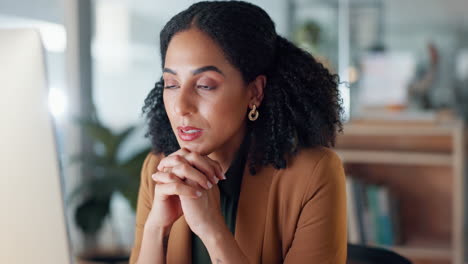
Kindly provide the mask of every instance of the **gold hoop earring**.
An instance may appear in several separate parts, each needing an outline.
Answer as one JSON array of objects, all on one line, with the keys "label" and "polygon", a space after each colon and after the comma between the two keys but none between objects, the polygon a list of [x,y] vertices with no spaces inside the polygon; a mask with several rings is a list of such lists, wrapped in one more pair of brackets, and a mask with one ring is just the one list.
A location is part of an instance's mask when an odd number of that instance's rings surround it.
[{"label": "gold hoop earring", "polygon": [[259,113],[255,104],[254,103],[253,107],[250,112],[249,111],[248,117],[250,121],[254,121],[258,119],[259,115]]}]

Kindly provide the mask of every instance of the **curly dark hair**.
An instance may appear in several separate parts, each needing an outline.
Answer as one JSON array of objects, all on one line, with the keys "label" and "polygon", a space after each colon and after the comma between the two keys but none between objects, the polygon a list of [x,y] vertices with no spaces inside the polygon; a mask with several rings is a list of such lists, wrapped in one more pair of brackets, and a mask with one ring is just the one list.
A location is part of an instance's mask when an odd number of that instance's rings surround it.
[{"label": "curly dark hair", "polygon": [[[262,115],[254,122],[248,122],[247,128],[250,144],[248,152],[251,173],[255,174],[256,165],[264,166],[270,164],[279,169],[286,167],[288,158],[302,148],[318,146],[332,147],[335,143],[336,133],[342,131],[341,115],[343,111],[338,88],[339,76],[331,73],[311,55],[276,33],[275,24],[263,9],[250,3],[239,1],[206,1],[193,4],[187,9],[177,14],[165,25],[160,34],[160,49],[163,67],[168,46],[173,36],[177,33],[195,27],[208,35],[220,46],[229,62],[242,74],[243,80],[247,84],[263,73],[267,79],[262,103],[258,110]],[[169,154],[180,149],[165,110],[162,96],[164,83],[162,76],[145,100],[142,110],[150,124],[146,136],[151,138],[153,152]]]}]

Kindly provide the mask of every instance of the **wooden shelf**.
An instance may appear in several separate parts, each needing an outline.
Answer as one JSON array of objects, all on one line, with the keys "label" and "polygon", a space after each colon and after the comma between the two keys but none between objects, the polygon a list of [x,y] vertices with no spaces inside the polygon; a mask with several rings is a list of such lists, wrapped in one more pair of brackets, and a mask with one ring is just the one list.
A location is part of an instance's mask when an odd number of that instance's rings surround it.
[{"label": "wooden shelf", "polygon": [[431,165],[440,166],[451,166],[453,163],[452,155],[448,154],[432,153],[415,152],[393,151],[385,151],[363,150],[357,150],[335,149],[336,152],[344,162],[359,163],[370,163],[393,164],[422,165],[426,165],[431,166]]},{"label": "wooden shelf", "polygon": [[396,136],[451,136],[453,133],[453,129],[454,125],[436,126],[418,125],[414,126],[394,125],[377,125],[355,124],[346,124],[344,127],[345,135],[359,135],[363,136],[367,135],[378,136],[389,136],[387,135]]},{"label": "wooden shelf", "polygon": [[[428,122],[419,122],[387,121],[383,120],[377,122],[361,121],[345,124],[343,134],[338,134],[337,143],[334,150],[342,160],[348,173],[369,182],[384,184],[391,187],[395,193],[400,195],[399,199],[406,202],[399,212],[401,221],[401,229],[406,239],[405,245],[393,246],[381,246],[405,256],[415,263],[423,263],[427,260],[431,263],[445,263],[462,264],[467,243],[464,239],[465,229],[464,225],[468,213],[465,209],[465,202],[467,166],[468,132],[463,121],[459,120],[444,123]],[[428,192],[432,193],[430,199],[425,196]],[[414,215],[414,208],[418,209],[418,214]],[[417,222],[427,220],[432,223]],[[414,241],[415,238],[423,240]],[[411,180],[417,177],[417,181]]]},{"label": "wooden shelf", "polygon": [[406,257],[411,258],[417,259],[421,258],[426,259],[451,260],[453,256],[453,250],[448,246],[445,247],[441,246],[432,246],[434,247],[428,246],[421,247],[411,246],[390,246],[392,247],[385,246],[381,246],[384,248],[390,249]]}]

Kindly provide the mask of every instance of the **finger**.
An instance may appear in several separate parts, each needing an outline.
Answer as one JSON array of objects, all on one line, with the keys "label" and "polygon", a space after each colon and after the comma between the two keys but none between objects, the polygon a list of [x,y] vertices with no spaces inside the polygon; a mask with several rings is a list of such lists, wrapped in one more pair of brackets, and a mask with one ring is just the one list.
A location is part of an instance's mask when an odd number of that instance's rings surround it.
[{"label": "finger", "polygon": [[158,166],[158,170],[163,170],[168,167],[172,167],[177,165],[178,163],[187,162],[201,171],[210,177],[210,181],[214,184],[217,184],[220,179],[226,179],[223,172],[222,168],[219,162],[213,160],[207,156],[202,156],[198,153],[194,152],[190,152],[189,150],[183,148],[171,154],[160,162]]},{"label": "finger", "polygon": [[183,182],[179,177],[170,172],[157,172],[152,175],[152,179],[157,183],[168,183],[179,182]]},{"label": "finger", "polygon": [[220,179],[222,179],[221,174],[220,166],[217,165],[215,161],[212,160],[206,156],[201,156],[200,154],[193,152],[192,152],[183,157],[190,163],[190,164],[203,173],[208,176],[210,180],[213,184],[217,184]]},{"label": "finger", "polygon": [[225,180],[226,178],[223,172],[223,170],[219,162],[210,158],[207,156],[205,156],[206,159],[213,164],[213,165],[216,169],[218,173],[218,178],[221,179]]},{"label": "finger", "polygon": [[172,155],[168,156],[161,160],[157,167],[158,170],[160,171],[164,171],[165,169],[166,168],[170,168],[179,165],[183,163],[189,163],[184,157],[184,156],[176,154],[174,155],[170,154]]},{"label": "finger", "polygon": [[188,163],[184,163],[173,167],[170,172],[177,176],[182,180],[188,179],[192,180],[196,182],[201,186],[206,189],[208,189],[212,188],[213,184],[209,181],[208,177],[197,169],[193,167]]},{"label": "finger", "polygon": [[198,198],[202,195],[202,191],[199,188],[195,186],[190,186],[186,184],[178,182],[174,182],[172,183],[160,183],[156,184],[155,189],[155,197],[156,199],[165,200],[170,196],[176,195],[181,196],[194,198]]},{"label": "finger", "polygon": [[178,150],[179,151],[174,152],[168,156],[179,155],[184,156],[189,153],[191,152],[189,150],[185,148],[182,148]]}]

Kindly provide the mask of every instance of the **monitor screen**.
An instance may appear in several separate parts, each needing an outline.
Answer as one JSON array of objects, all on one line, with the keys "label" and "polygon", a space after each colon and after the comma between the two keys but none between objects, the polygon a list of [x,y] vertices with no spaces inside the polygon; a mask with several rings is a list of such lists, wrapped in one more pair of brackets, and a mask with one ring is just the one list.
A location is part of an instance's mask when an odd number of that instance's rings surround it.
[{"label": "monitor screen", "polygon": [[39,33],[32,29],[0,29],[0,194],[0,263],[13,263],[17,264],[44,263],[56,264],[71,263],[70,245],[64,210],[63,181],[58,155],[54,124],[47,104],[48,92],[44,54]]}]

